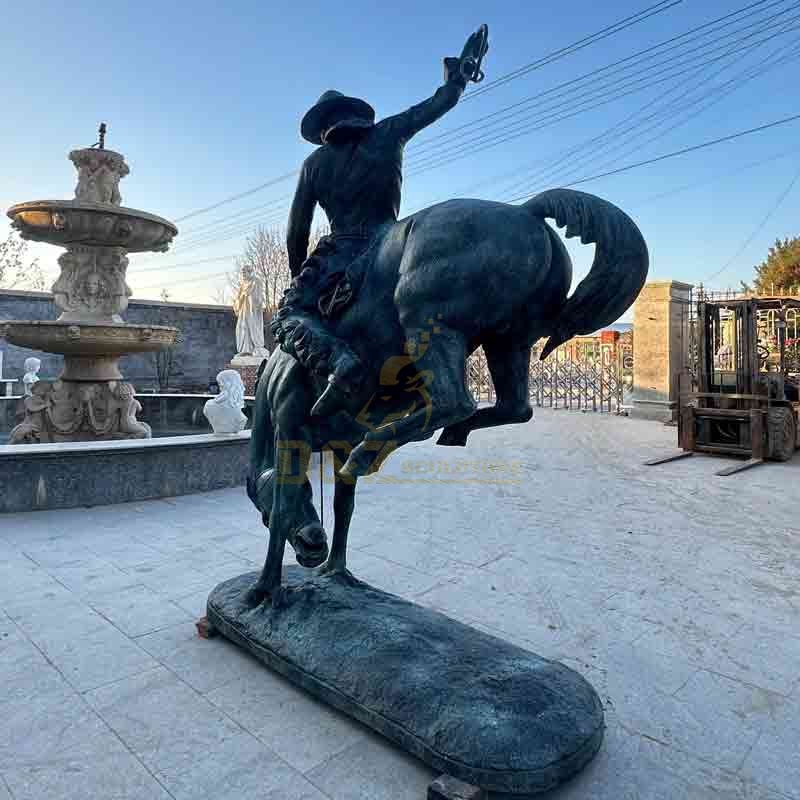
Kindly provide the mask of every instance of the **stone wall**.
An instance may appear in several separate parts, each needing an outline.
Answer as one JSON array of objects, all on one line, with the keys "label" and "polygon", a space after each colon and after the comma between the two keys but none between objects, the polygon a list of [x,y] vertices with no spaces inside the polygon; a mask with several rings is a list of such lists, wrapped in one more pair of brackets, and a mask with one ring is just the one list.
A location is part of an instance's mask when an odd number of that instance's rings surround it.
[{"label": "stone wall", "polygon": [[[227,306],[164,302],[132,299],[124,315],[126,322],[166,325],[176,327],[181,331],[182,341],[176,348],[174,373],[171,377],[169,389],[194,392],[206,390],[211,379],[229,363],[236,350],[235,337],[235,317],[231,308]],[[55,319],[58,315],[50,293],[9,290],[0,290],[0,320],[18,319],[43,320]],[[22,378],[24,358],[34,355],[42,359],[41,378],[57,377],[62,367],[62,357],[19,348],[0,339],[0,349],[4,352],[3,377]],[[159,390],[154,354],[122,357],[120,364],[123,374],[139,390]]]}]

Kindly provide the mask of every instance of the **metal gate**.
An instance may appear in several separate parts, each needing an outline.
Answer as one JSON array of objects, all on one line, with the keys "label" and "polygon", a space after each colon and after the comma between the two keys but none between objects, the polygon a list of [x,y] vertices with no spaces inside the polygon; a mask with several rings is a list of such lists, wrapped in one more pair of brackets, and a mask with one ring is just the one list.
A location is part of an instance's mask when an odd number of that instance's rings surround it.
[{"label": "metal gate", "polygon": [[[533,406],[600,412],[621,413],[626,389],[630,381],[629,370],[624,362],[626,355],[620,350],[602,350],[594,357],[575,358],[560,347],[545,361],[539,361],[539,351],[535,349],[531,357],[529,388],[530,399]],[[478,402],[495,402],[494,390],[484,353],[480,348],[467,361],[468,387]]]}]

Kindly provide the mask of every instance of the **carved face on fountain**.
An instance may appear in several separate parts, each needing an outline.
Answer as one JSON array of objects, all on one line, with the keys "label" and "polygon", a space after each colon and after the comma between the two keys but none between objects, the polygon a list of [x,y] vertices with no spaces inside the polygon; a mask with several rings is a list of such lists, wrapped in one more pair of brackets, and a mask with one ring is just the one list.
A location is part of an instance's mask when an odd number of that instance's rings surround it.
[{"label": "carved face on fountain", "polygon": [[81,299],[87,308],[91,310],[96,310],[103,304],[107,297],[108,293],[107,287],[105,283],[97,272],[92,271],[87,275],[81,288]]}]

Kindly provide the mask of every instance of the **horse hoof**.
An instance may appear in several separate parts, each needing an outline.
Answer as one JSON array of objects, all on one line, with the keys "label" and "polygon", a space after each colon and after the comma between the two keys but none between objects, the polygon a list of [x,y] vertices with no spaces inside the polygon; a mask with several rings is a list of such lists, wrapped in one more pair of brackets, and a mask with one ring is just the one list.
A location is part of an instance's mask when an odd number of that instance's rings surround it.
[{"label": "horse hoof", "polygon": [[348,576],[352,577],[350,572],[347,569],[345,563],[337,561],[328,560],[328,561],[314,571],[315,576],[320,577],[338,575]]},{"label": "horse hoof", "polygon": [[301,566],[308,568],[317,567],[325,562],[329,554],[327,538],[324,528],[318,523],[314,522],[302,527],[289,537],[289,541],[295,551],[296,559]]},{"label": "horse hoof", "polygon": [[455,427],[445,427],[436,443],[437,445],[450,446],[458,446],[462,447],[466,446],[467,442],[468,433]]}]

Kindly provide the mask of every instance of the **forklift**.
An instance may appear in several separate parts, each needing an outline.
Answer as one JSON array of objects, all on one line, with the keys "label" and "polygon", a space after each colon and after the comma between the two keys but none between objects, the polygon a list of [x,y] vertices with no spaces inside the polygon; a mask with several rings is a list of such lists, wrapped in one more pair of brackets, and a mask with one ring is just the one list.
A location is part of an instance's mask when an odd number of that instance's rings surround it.
[{"label": "forklift", "polygon": [[[800,391],[799,364],[787,364],[787,312],[800,309],[800,300],[786,297],[761,297],[724,300],[702,300],[697,304],[696,333],[698,357],[697,390],[680,394],[678,421],[678,444],[683,452],[645,463],[653,466],[700,453],[744,456],[746,460],[719,471],[717,475],[727,476],[761,464],[766,460],[789,461],[800,444]],[[778,347],[772,351],[759,338],[759,330],[764,331],[772,323]]]}]

